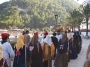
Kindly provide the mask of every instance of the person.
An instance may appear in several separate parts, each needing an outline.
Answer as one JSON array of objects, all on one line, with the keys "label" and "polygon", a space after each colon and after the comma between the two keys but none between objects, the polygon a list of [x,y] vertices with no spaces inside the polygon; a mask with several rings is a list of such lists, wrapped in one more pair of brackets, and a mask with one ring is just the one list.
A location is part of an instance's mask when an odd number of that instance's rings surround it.
[{"label": "person", "polygon": [[86,55],[86,60],[84,66],[85,67],[90,67],[90,44],[89,44]]},{"label": "person", "polygon": [[25,43],[28,47],[29,42],[30,44],[30,39],[29,32],[27,29],[26,32],[24,36]]},{"label": "person", "polygon": [[70,30],[68,30],[67,35],[68,40],[68,44],[69,48],[67,49],[69,49],[68,53],[68,57],[69,57],[68,61],[70,61],[70,55],[72,48],[72,38],[73,38],[72,34]]},{"label": "person", "polygon": [[40,42],[42,45],[43,43],[44,38],[45,39],[48,34],[47,30],[46,32],[45,30],[44,33],[42,34],[44,34],[41,39]]},{"label": "person", "polygon": [[68,42],[66,33],[63,33],[62,35],[62,39],[60,39],[58,44],[57,53],[54,65],[56,67],[68,67]]},{"label": "person", "polygon": [[74,43],[74,44],[76,47],[77,54],[79,54],[80,50],[79,52],[79,43],[78,45],[79,42],[77,32],[74,32],[73,38],[75,42]]},{"label": "person", "polygon": [[78,44],[76,32],[75,31],[72,39],[71,51],[70,56],[71,59],[76,59],[78,57],[77,52],[78,47],[77,49],[78,46],[76,45]]},{"label": "person", "polygon": [[77,31],[78,41],[78,45],[79,49],[78,50],[78,55],[81,51],[82,45],[82,39],[80,35],[79,31]]},{"label": "person", "polygon": [[[2,61],[4,61],[5,59],[7,66],[7,67],[11,67],[11,61],[13,61],[15,55],[11,45],[8,41],[9,37],[9,34],[7,33],[3,33],[1,34],[2,40],[0,43],[0,47],[1,46],[3,47],[1,48],[3,53],[3,57]],[[0,55],[1,55],[1,54],[0,53]]]},{"label": "person", "polygon": [[48,67],[48,53],[45,52],[48,52],[48,46],[47,46],[45,42],[44,44],[44,39],[48,36],[48,32],[46,31],[45,30],[43,34],[45,35],[42,37],[40,44],[41,42],[43,53],[43,67]]},{"label": "person", "polygon": [[29,59],[28,63],[29,61],[29,66],[34,67],[38,67],[36,66],[41,67],[43,67],[43,53],[41,45],[39,41],[38,40],[38,32],[35,32],[33,37],[32,38],[32,39],[29,45],[29,53],[30,51],[29,55],[30,54],[28,58]]},{"label": "person", "polygon": [[56,33],[54,32],[52,37],[51,38],[55,48],[55,51],[54,60],[56,56],[56,52],[58,41],[58,39],[56,37]]},{"label": "person", "polygon": [[25,67],[25,46],[24,39],[24,35],[19,35],[18,40],[17,38],[17,43],[15,44],[15,48],[14,51],[15,49],[15,54],[13,67]]},{"label": "person", "polygon": [[67,34],[67,30],[63,31]]},{"label": "person", "polygon": [[44,67],[52,67],[52,60],[54,56],[55,50],[54,44],[52,43],[52,39],[51,38],[46,31],[45,33],[44,31],[44,36],[42,45],[43,55],[43,61]]},{"label": "person", "polygon": [[24,31],[23,30],[22,35],[25,35],[27,33]]},{"label": "person", "polygon": [[5,59],[3,57],[3,52],[2,45],[0,45],[0,67],[8,67],[8,66]]}]

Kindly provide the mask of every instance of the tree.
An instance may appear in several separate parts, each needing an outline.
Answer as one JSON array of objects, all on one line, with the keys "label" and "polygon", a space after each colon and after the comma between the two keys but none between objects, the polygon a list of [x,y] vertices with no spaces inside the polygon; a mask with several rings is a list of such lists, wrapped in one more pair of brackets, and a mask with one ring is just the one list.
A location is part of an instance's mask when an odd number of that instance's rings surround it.
[{"label": "tree", "polygon": [[75,9],[70,13],[70,17],[68,18],[70,23],[71,23],[74,28],[74,32],[75,31],[75,27],[78,27],[80,31],[80,25],[83,19],[83,13],[79,10]]},{"label": "tree", "polygon": [[84,16],[86,19],[86,28],[87,26],[86,33],[86,37],[88,37],[88,22],[90,15],[90,4],[88,3],[84,6],[83,7],[83,12]]},{"label": "tree", "polygon": [[[2,22],[3,24],[4,22],[4,26],[5,24],[8,29],[8,26],[13,26],[13,25],[17,27],[22,28],[26,27],[26,28],[28,27],[32,29],[32,28],[36,28],[37,30],[37,28],[41,29],[45,27],[55,26],[55,15],[58,15],[58,19],[57,21],[59,25],[60,23],[61,25],[60,20],[62,20],[62,25],[65,25],[66,23],[66,19],[69,15],[69,12],[73,10],[73,9],[78,7],[78,6],[77,2],[76,4],[74,0],[55,0],[57,1],[53,0],[48,0],[50,1],[46,0],[10,0],[10,2],[4,4],[0,4],[4,7],[2,8],[0,7],[1,10],[0,11],[1,12],[0,15],[2,15],[0,18],[0,24],[1,22],[0,26],[2,24],[3,26]],[[1,19],[1,17],[2,17],[4,18]]]}]

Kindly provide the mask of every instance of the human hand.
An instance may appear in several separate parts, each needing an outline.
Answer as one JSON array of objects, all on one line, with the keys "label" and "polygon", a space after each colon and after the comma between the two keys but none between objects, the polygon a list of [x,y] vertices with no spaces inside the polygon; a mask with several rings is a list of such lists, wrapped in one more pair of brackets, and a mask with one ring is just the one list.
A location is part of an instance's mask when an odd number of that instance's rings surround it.
[{"label": "human hand", "polygon": [[68,55],[68,52],[66,52],[66,55]]},{"label": "human hand", "polygon": [[14,61],[14,58],[10,58],[11,61]]}]

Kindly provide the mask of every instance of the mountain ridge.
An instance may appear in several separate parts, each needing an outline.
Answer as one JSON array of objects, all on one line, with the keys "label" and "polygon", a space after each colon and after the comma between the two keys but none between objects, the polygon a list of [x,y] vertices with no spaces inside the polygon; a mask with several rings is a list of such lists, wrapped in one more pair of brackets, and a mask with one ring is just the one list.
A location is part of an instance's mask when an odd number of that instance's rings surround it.
[{"label": "mountain ridge", "polygon": [[[43,28],[47,26],[48,26],[48,27],[52,25],[55,26],[55,17],[56,13],[58,16],[58,23],[62,23],[60,22],[66,23],[66,18],[69,16],[69,12],[74,11],[72,10],[78,8],[79,4],[77,2],[73,0],[48,0],[50,1],[44,0],[11,0],[11,1],[3,3],[4,4],[0,4],[0,13],[4,13],[3,14],[5,13],[2,12],[7,11],[5,14],[4,18],[5,19],[1,18],[0,20],[2,25],[2,23],[7,23],[6,21],[8,21],[9,25],[12,26],[10,25],[16,26],[22,28],[26,27],[29,28]],[[11,15],[7,15],[9,11],[10,12],[11,12]],[[10,11],[13,10],[14,12]],[[5,18],[7,18],[7,20],[6,20]],[[6,15],[7,17],[5,17]],[[8,10],[9,9],[11,10]]]}]

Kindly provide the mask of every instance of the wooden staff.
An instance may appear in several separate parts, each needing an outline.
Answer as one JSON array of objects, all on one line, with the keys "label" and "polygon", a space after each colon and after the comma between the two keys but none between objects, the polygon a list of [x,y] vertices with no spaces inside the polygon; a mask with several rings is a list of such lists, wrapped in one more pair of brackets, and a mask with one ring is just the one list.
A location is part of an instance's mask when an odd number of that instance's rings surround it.
[{"label": "wooden staff", "polygon": [[27,67],[27,56],[26,53],[27,55],[26,51],[27,53],[26,48],[27,48],[25,44],[25,67]]}]

